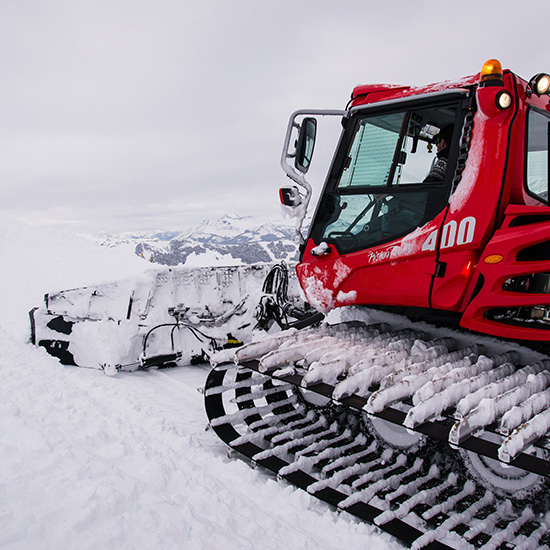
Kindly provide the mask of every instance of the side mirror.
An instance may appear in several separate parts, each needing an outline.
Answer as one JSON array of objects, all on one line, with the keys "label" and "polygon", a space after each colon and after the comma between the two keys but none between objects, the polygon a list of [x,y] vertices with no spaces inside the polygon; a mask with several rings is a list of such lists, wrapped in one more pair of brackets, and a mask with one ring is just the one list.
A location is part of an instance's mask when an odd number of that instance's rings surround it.
[{"label": "side mirror", "polygon": [[298,188],[295,186],[291,186],[293,187],[281,188],[279,191],[279,195],[281,203],[284,206],[292,207],[293,208],[300,205],[302,201]]},{"label": "side mirror", "polygon": [[317,120],[314,118],[308,117],[303,119],[302,124],[300,125],[298,138],[296,146],[296,153],[294,165],[297,170],[304,174],[308,171],[313,154],[316,136],[317,124]]}]

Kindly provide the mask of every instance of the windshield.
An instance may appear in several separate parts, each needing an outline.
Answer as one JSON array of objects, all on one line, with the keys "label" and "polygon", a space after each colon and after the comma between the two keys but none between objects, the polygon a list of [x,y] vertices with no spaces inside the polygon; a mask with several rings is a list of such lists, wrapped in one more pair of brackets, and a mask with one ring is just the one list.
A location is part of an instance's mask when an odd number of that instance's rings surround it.
[{"label": "windshield", "polygon": [[425,217],[428,201],[428,191],[419,191],[405,194],[373,193],[357,193],[350,195],[330,194],[325,199],[325,211],[331,213],[332,222],[327,223],[322,234],[321,240],[332,242],[337,242],[344,252],[371,247],[382,242],[386,242],[409,232],[413,228],[417,228]]},{"label": "windshield", "polygon": [[374,186],[387,185],[404,118],[404,113],[397,113],[358,121],[356,132],[350,148],[347,162],[342,172],[337,186],[341,188],[360,186]]},{"label": "windshield", "polygon": [[393,240],[412,231],[437,215],[443,208],[448,198],[452,176],[448,166],[450,153],[458,139],[454,137],[459,108],[457,103],[421,109],[411,109],[368,116],[357,116],[353,124],[350,120],[347,137],[342,140],[342,151],[336,161],[331,182],[321,203],[312,232],[314,240],[334,243],[342,253],[365,248]]}]

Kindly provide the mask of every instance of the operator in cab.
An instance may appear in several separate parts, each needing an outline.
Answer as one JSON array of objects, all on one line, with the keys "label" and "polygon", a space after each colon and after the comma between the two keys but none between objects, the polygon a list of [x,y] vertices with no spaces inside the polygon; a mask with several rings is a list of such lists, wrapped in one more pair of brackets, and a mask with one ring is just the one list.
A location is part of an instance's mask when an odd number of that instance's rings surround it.
[{"label": "operator in cab", "polygon": [[449,156],[449,147],[451,142],[453,131],[453,125],[447,125],[441,129],[437,137],[436,142],[437,153],[429,172],[423,182],[424,183],[440,182],[444,180]]}]

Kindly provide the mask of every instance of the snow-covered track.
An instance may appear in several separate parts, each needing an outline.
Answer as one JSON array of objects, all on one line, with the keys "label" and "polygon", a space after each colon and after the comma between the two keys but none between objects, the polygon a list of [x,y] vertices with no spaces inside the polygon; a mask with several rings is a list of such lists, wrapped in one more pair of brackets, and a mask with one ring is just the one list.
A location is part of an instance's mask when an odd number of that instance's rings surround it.
[{"label": "snow-covered track", "polygon": [[[211,372],[206,382],[205,403],[211,426],[224,442],[256,463],[329,503],[383,529],[414,549],[474,548],[550,548],[550,511],[545,495],[550,469],[545,427],[534,419],[549,408],[540,404],[549,382],[546,361],[519,368],[514,352],[492,357],[484,356],[482,347],[464,348],[447,339],[430,340],[426,335],[406,331],[394,332],[386,326],[366,327],[343,327],[274,336],[271,350],[269,341],[243,348],[237,354],[238,366],[223,365]],[[524,429],[529,433],[515,445],[506,465],[502,457],[503,445],[511,436],[501,434],[502,416],[519,418],[520,426],[507,429],[509,434]],[[430,410],[421,413],[422,422],[411,421],[411,412],[420,407]],[[429,404],[439,399],[446,404],[442,410]],[[351,379],[358,376],[368,383],[358,384]],[[308,359],[296,360],[299,350]],[[532,409],[529,421],[525,407]]]}]

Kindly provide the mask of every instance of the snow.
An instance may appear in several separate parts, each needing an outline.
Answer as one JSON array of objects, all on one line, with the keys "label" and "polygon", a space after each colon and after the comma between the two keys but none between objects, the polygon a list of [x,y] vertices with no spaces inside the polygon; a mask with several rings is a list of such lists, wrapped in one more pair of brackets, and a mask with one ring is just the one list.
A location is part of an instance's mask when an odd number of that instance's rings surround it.
[{"label": "snow", "polygon": [[[390,467],[382,469],[359,476],[352,485],[356,491],[350,496],[341,502],[340,505],[344,509],[360,502],[368,502],[375,496],[377,492],[392,489],[396,489],[398,485],[394,485],[402,480],[409,473],[405,470],[399,474],[391,475],[389,473],[404,467],[407,461],[407,457],[401,453],[397,458],[395,462],[390,465]],[[413,467],[409,469],[411,473],[419,469]],[[357,489],[363,485],[367,485],[365,489],[359,490]]]},{"label": "snow", "polygon": [[2,291],[2,303],[0,315],[0,325],[11,334],[19,338],[27,339],[29,334],[28,311],[42,302],[44,293],[113,281],[119,279],[140,275],[153,268],[152,264],[135,255],[132,246],[112,248],[99,246],[94,238],[57,229],[34,227],[15,220],[5,218],[0,220],[0,253],[2,260],[2,268],[0,272],[0,287]]},{"label": "snow", "polygon": [[61,231],[28,226],[12,220],[0,220],[0,234],[2,306],[0,310],[0,501],[0,547],[4,550],[51,550],[61,548],[115,550],[178,549],[332,549],[369,547],[378,550],[401,548],[392,538],[344,514],[340,515],[305,492],[277,480],[263,470],[252,470],[243,460],[228,458],[226,448],[211,430],[207,431],[202,395],[196,389],[202,387],[209,367],[201,366],[123,373],[108,378],[99,370],[62,366],[42,349],[28,344],[28,310],[41,302],[44,293],[138,276],[151,268],[151,264],[134,255],[131,247],[101,248],[94,239]]},{"label": "snow", "polygon": [[502,435],[507,436],[516,428],[526,421],[550,407],[550,389],[545,391],[532,395],[522,403],[513,407],[501,417],[499,431]]},{"label": "snow", "polygon": [[189,255],[185,263],[185,267],[200,267],[212,265],[221,265],[225,266],[230,265],[242,265],[242,260],[234,258],[229,254],[220,254],[210,250],[208,250],[200,255],[193,252]]},{"label": "snow", "polygon": [[[404,505],[399,506],[396,510],[386,511],[375,519],[376,523],[382,524],[382,522],[387,522],[396,518],[403,518],[409,513],[412,508],[420,503],[432,503],[440,493],[452,486],[456,485],[456,478],[454,474],[450,474],[448,480],[444,483],[430,489],[425,489],[417,493],[410,499],[406,501]],[[430,469],[428,475],[433,479],[439,477],[439,471]]]},{"label": "snow", "polygon": [[472,378],[459,381],[452,384],[444,390],[437,394],[414,406],[408,413],[404,424],[408,427],[413,427],[424,422],[429,418],[437,416],[446,409],[457,404],[463,398],[467,396],[471,393],[502,377],[510,375],[514,372],[514,366],[508,363],[506,363],[497,368],[480,374]]},{"label": "snow", "polygon": [[474,119],[474,123],[476,130],[472,135],[468,157],[468,162],[464,170],[459,184],[450,199],[450,203],[451,213],[459,212],[470,198],[476,181],[475,174],[479,173],[480,166],[483,161],[486,144],[486,140],[484,136],[484,130],[487,118],[483,113],[477,112]]},{"label": "snow", "polygon": [[326,286],[323,280],[323,273],[319,268],[313,267],[311,273],[303,277],[302,284],[309,303],[316,309],[322,313],[326,313],[332,309],[333,303],[332,291],[328,288]]},{"label": "snow", "polygon": [[[426,533],[415,541],[411,547],[414,550],[419,550],[431,542],[438,540],[443,536],[447,535],[453,529],[462,523],[466,524],[481,510],[487,505],[492,503],[494,498],[492,493],[486,492],[484,496],[475,502],[462,513],[454,514],[450,516],[434,530]],[[429,499],[429,494],[425,496]],[[419,500],[421,500],[419,492]]]},{"label": "snow", "polygon": [[534,416],[529,420],[515,429],[504,441],[498,451],[499,459],[505,462],[509,462],[519,454],[524,448],[537,439],[547,433],[550,429],[550,408],[545,410]]},{"label": "snow", "polygon": [[505,413],[514,406],[518,405],[526,400],[533,394],[538,393],[547,388],[550,382],[550,373],[543,372],[536,375],[529,375],[524,383],[515,387],[508,391],[493,398],[485,398],[480,401],[479,405],[457,422],[453,427],[449,436],[449,440],[455,444],[461,441],[477,429],[490,424]]}]

